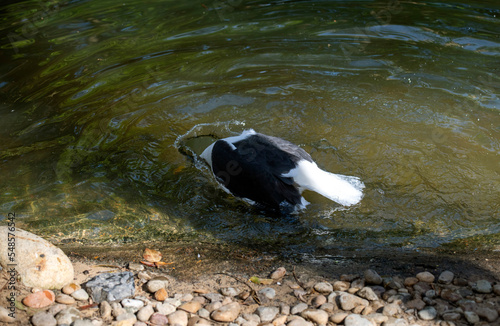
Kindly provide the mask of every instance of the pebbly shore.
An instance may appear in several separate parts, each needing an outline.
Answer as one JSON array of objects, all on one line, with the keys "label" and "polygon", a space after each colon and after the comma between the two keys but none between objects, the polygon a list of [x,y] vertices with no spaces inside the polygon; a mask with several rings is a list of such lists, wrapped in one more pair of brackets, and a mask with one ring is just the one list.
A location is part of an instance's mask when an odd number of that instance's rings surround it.
[{"label": "pebbly shore", "polygon": [[[24,321],[31,325],[40,326],[60,325],[87,326],[113,325],[118,326],[172,325],[185,326],[225,325],[232,326],[309,326],[322,325],[371,326],[438,325],[442,326],[465,325],[492,325],[500,323],[500,284],[486,280],[471,281],[458,277],[451,271],[444,271],[437,275],[425,271],[409,277],[382,277],[374,270],[368,269],[358,274],[343,274],[337,279],[311,280],[307,277],[281,267],[265,275],[247,277],[250,275],[219,273],[211,276],[216,282],[195,281],[181,286],[185,291],[178,291],[180,282],[161,269],[132,262],[123,267],[98,274],[79,284],[73,282],[57,290],[33,289],[21,299],[26,317]],[[6,316],[5,308],[1,308],[1,321],[15,325],[17,321]]]}]

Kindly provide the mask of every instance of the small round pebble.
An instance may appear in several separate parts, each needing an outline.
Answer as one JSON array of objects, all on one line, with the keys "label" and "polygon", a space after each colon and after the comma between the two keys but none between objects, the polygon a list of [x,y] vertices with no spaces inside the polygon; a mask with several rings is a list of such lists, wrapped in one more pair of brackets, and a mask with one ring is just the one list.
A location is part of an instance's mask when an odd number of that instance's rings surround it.
[{"label": "small round pebble", "polygon": [[43,291],[36,292],[28,295],[22,300],[23,304],[29,307],[34,308],[43,308],[48,306],[52,304],[55,300],[55,294],[50,290],[45,290]]},{"label": "small round pebble", "polygon": [[302,317],[304,317],[309,320],[319,325],[326,325],[328,321],[329,316],[327,312],[322,310],[316,309],[307,309],[301,313]]},{"label": "small round pebble", "polygon": [[417,313],[420,319],[425,320],[432,320],[436,318],[437,316],[437,312],[435,308],[433,307],[427,307]]},{"label": "small round pebble", "polygon": [[269,288],[265,288],[258,291],[258,293],[263,295],[267,298],[271,300],[276,296],[276,291],[272,288],[267,287]]},{"label": "small round pebble", "polygon": [[147,305],[139,309],[136,315],[138,320],[141,321],[148,321],[154,312],[152,305]]},{"label": "small round pebble", "polygon": [[176,307],[169,303],[165,303],[161,304],[157,304],[156,307],[156,311],[161,314],[166,315],[168,315],[176,311]]},{"label": "small round pebble", "polygon": [[81,286],[77,284],[73,283],[70,283],[62,288],[62,292],[69,295],[73,293],[75,291],[81,289]]},{"label": "small round pebble", "polygon": [[56,326],[57,322],[53,315],[49,313],[45,312],[38,312],[33,315],[31,321],[34,326]]},{"label": "small round pebble", "polygon": [[71,296],[66,294],[61,293],[57,295],[56,294],[55,301],[58,303],[69,305],[73,304],[77,301]]},{"label": "small round pebble", "polygon": [[[287,326],[313,326],[314,324],[305,320],[302,318],[296,318],[298,319],[291,320],[291,321],[287,323]],[[371,324],[370,326],[372,326]]]},{"label": "small round pebble", "polygon": [[129,311],[136,312],[143,307],[144,307],[144,303],[142,300],[132,299],[124,299],[121,301],[121,305],[125,308],[128,308]]},{"label": "small round pebble", "polygon": [[153,313],[150,318],[149,320],[151,324],[160,326],[167,325],[168,323],[168,317],[160,313]]},{"label": "small round pebble", "polygon": [[235,288],[231,287],[221,288],[221,293],[225,296],[232,297],[236,296],[240,293]]},{"label": "small round pebble", "polygon": [[426,272],[421,272],[416,275],[417,279],[423,282],[430,283],[434,282],[435,278],[435,276],[429,272],[425,271]]},{"label": "small round pebble", "polygon": [[83,289],[80,289],[75,291],[70,295],[75,299],[81,301],[85,301],[89,299],[89,296],[87,292]]},{"label": "small round pebble", "polygon": [[367,319],[357,314],[351,314],[345,318],[344,321],[344,325],[347,326],[373,326],[371,322]]},{"label": "small round pebble", "polygon": [[380,275],[375,271],[371,269],[365,270],[364,275],[364,276],[366,283],[371,284],[379,285],[382,284],[383,281]]},{"label": "small round pebble", "polygon": [[261,322],[264,323],[272,321],[276,316],[279,312],[279,308],[274,306],[268,307],[262,306],[257,308],[256,313],[260,318]]},{"label": "small round pebble", "polygon": [[328,294],[332,292],[333,292],[333,288],[332,284],[325,282],[319,282],[314,285],[314,288],[317,292],[322,293]]},{"label": "small round pebble", "polygon": [[299,314],[304,311],[304,310],[308,308],[308,305],[306,303],[300,302],[291,308],[291,314],[294,315]]},{"label": "small round pebble", "polygon": [[235,302],[222,306],[211,313],[211,317],[215,320],[221,322],[231,322],[235,320],[238,316],[240,312],[241,308],[239,303]]},{"label": "small round pebble", "polygon": [[445,284],[451,284],[454,278],[454,273],[446,270],[441,273],[438,278],[438,283]]},{"label": "small round pebble", "polygon": [[278,280],[282,278],[286,275],[286,269],[284,267],[280,267],[274,271],[270,276],[271,279]]},{"label": "small round pebble", "polygon": [[167,316],[170,325],[171,324],[172,325],[187,326],[188,322],[188,315],[185,311],[177,310],[177,311]]},{"label": "small round pebble", "polygon": [[473,288],[476,292],[486,294],[491,293],[493,290],[492,286],[490,282],[486,280],[478,280],[473,286]]},{"label": "small round pebble", "polygon": [[154,293],[163,288],[166,288],[168,284],[168,282],[167,280],[159,279],[151,279],[153,280],[149,280],[146,285],[146,289],[151,293]]},{"label": "small round pebble", "polygon": [[164,288],[160,288],[159,290],[154,293],[154,298],[158,301],[163,301],[168,298],[168,293],[166,289]]}]

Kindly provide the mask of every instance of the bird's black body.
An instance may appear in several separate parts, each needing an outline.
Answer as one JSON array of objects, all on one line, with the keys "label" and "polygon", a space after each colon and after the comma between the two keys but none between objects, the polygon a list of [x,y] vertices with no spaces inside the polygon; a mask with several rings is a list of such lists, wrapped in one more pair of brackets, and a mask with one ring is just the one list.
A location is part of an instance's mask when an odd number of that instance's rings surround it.
[{"label": "bird's black body", "polygon": [[221,184],[236,196],[249,199],[266,207],[277,211],[284,205],[294,206],[301,203],[301,195],[292,178],[282,176],[297,166],[298,161],[304,159],[312,162],[310,155],[296,145],[281,139],[260,134],[255,134],[231,144],[223,140],[218,140],[214,145],[212,151],[212,171]]}]

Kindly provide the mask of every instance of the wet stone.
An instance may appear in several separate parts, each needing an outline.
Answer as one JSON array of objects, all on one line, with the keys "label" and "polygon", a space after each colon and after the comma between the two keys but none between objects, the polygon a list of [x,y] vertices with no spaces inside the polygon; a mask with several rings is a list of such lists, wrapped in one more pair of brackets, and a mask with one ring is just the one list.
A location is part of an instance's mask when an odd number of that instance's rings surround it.
[{"label": "wet stone", "polygon": [[417,313],[420,319],[425,320],[432,320],[436,318],[437,316],[437,312],[435,308],[433,307],[427,307]]},{"label": "wet stone", "polygon": [[473,286],[473,290],[479,293],[487,294],[492,292],[493,290],[492,286],[490,282],[486,280],[478,280]]},{"label": "wet stone", "polygon": [[444,271],[439,275],[438,279],[438,283],[445,284],[451,284],[454,278],[454,273],[450,271]]},{"label": "wet stone", "polygon": [[371,269],[367,269],[369,270],[365,270],[364,274],[365,282],[368,284],[373,284],[378,285],[382,284],[383,281],[379,274],[375,271]]},{"label": "wet stone", "polygon": [[419,280],[423,282],[430,283],[434,282],[435,278],[435,276],[429,272],[425,271],[426,272],[421,272],[416,275],[416,276]]}]

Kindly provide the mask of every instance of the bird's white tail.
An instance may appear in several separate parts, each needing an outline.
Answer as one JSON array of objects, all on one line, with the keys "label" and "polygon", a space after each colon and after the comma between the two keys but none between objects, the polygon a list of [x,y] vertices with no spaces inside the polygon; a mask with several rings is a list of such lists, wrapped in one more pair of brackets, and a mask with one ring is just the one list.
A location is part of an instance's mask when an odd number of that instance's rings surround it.
[{"label": "bird's white tail", "polygon": [[307,189],[316,192],[333,201],[345,206],[350,206],[358,203],[363,197],[362,189],[366,186],[356,177],[347,176],[334,174],[321,170],[315,163],[304,160],[298,163],[297,167],[291,170],[282,176],[287,177],[292,177],[302,190]]}]

